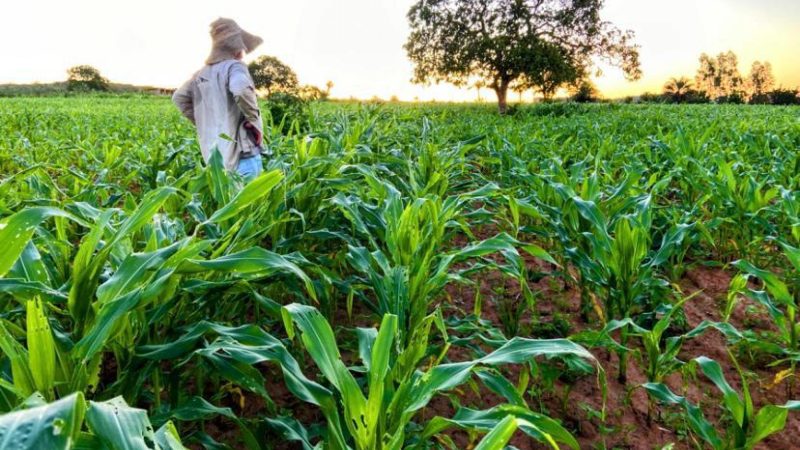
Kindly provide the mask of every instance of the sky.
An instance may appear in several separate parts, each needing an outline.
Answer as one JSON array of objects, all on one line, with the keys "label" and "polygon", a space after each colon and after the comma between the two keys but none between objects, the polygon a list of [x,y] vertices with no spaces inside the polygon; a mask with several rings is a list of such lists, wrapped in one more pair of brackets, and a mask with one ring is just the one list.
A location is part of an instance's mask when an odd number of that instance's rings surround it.
[{"label": "sky", "polygon": [[[332,97],[343,98],[397,97],[403,100],[434,100],[473,101],[479,94],[473,89],[458,89],[448,85],[423,86],[411,84],[412,66],[402,47],[408,34],[406,14],[413,0],[192,0],[142,0],[123,2],[112,0],[4,0],[0,8],[0,83],[48,82],[66,79],[66,68],[79,64],[93,64],[107,78],[115,82],[168,87],[176,87],[201,66],[209,50],[208,24],[218,17],[233,17],[243,28],[264,38],[264,42],[248,59],[264,54],[276,56],[296,70],[301,83],[322,86],[329,80],[333,81]],[[740,70],[746,74],[754,60],[770,61],[778,83],[788,87],[800,86],[800,0],[607,0],[601,17],[636,33],[644,76],[637,82],[627,82],[619,69],[604,66],[595,81],[604,96],[610,98],[660,91],[668,77],[684,75],[694,77],[700,53],[715,54],[732,49],[739,57]],[[483,99],[493,100],[493,93],[485,89],[480,93]]]}]

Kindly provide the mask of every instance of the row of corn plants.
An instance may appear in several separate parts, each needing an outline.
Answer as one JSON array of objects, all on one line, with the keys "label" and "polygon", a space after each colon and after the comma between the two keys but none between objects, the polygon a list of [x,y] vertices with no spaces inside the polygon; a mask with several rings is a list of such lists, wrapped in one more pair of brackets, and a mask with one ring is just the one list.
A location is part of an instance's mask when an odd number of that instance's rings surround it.
[{"label": "row of corn plants", "polygon": [[[580,443],[569,423],[543,407],[543,390],[554,390],[558,371],[590,377],[600,405],[606,404],[606,372],[613,363],[618,383],[650,393],[648,419],[667,426],[664,411],[684,411],[684,436],[714,448],[750,448],[783,429],[796,402],[754,408],[742,354],[768,358],[778,380],[793,380],[797,349],[800,258],[798,124],[795,110],[724,107],[692,111],[662,107],[546,105],[500,119],[477,107],[316,105],[307,132],[295,125],[271,127],[265,173],[248,184],[225,173],[218,157],[202,165],[190,127],[160,99],[104,99],[96,105],[76,99],[15,99],[0,105],[0,305],[0,448],[282,448],[288,441],[304,448],[360,449],[455,448],[464,445],[493,450],[528,438],[553,448],[607,445],[606,439]],[[684,292],[678,284],[695,265],[713,263],[736,274],[718,318],[687,329],[683,312],[701,293]],[[580,334],[539,339],[540,305],[553,300],[540,292],[543,277],[578,293]],[[696,367],[720,390],[729,418],[713,423],[667,379],[678,372],[687,383],[698,383]],[[726,381],[718,362],[684,354],[685,343],[714,331],[723,334],[741,382],[740,394]],[[484,315],[482,293],[487,281],[518,286],[519,295],[504,301],[506,325]],[[735,328],[732,313],[742,301],[765,308],[777,330],[766,334]],[[464,389],[493,394],[496,400],[462,405]],[[629,385],[630,361],[643,369],[647,384]],[[464,311],[453,292],[475,291],[471,311]]]}]

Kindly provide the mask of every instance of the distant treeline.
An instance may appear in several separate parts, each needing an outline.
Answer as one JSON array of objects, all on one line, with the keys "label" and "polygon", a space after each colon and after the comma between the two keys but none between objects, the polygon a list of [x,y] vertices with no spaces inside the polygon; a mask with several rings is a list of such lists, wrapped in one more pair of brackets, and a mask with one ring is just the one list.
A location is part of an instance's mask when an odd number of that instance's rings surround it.
[{"label": "distant treeline", "polygon": [[52,83],[12,84],[0,84],[0,97],[74,96],[92,95],[103,96],[136,95],[171,95],[173,90],[169,89],[147,86],[139,86],[127,84],[109,83],[108,88],[104,90],[69,90],[67,82],[54,82]]}]

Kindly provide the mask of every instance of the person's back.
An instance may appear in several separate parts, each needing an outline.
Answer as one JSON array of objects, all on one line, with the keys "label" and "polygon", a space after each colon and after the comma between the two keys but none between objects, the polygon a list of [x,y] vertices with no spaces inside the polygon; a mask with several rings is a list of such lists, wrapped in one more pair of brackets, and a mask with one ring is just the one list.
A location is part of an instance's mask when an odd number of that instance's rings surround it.
[{"label": "person's back", "polygon": [[225,167],[231,171],[237,171],[248,179],[261,173],[261,152],[262,124],[252,79],[245,64],[241,60],[244,52],[252,51],[262,40],[243,31],[231,19],[220,19],[212,23],[211,34],[215,44],[206,64],[175,92],[173,100],[183,114],[197,126],[198,140],[204,160],[208,162],[214,151],[219,151]]}]

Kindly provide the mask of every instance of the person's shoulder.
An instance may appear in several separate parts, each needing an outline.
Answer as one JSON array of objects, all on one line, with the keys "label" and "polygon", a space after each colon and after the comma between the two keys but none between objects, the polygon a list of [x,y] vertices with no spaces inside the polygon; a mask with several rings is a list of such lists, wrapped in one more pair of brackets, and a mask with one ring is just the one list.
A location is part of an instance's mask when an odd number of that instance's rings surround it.
[{"label": "person's shoulder", "polygon": [[242,68],[247,69],[247,65],[243,61],[235,59],[227,59],[229,60],[224,60],[211,65],[207,65],[206,67],[212,67],[216,69],[221,71],[225,71],[230,70],[234,68]]}]

